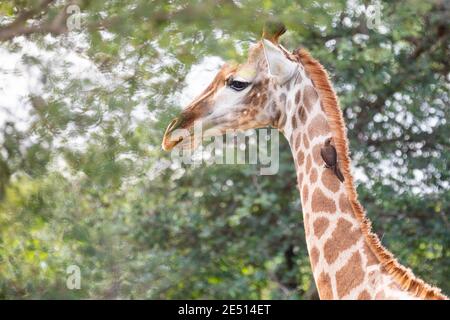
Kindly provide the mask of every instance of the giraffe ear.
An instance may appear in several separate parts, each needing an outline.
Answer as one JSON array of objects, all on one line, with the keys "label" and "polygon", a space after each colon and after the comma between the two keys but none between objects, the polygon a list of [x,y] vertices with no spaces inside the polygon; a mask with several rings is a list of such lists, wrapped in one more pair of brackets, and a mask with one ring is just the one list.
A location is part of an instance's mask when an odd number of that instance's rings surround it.
[{"label": "giraffe ear", "polygon": [[275,78],[280,85],[285,83],[292,78],[298,68],[298,64],[288,59],[281,50],[270,41],[265,39],[262,40],[264,50],[264,54],[267,62],[270,75]]}]

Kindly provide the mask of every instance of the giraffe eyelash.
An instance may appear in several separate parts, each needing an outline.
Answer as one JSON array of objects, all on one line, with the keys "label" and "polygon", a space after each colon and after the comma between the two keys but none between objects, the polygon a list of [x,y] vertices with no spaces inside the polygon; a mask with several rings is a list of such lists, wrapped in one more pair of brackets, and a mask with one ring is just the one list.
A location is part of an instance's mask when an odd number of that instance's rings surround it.
[{"label": "giraffe eyelash", "polygon": [[234,80],[233,77],[229,77],[226,81],[227,86],[231,88],[236,91],[241,91],[247,88],[250,84],[250,82],[249,82]]}]

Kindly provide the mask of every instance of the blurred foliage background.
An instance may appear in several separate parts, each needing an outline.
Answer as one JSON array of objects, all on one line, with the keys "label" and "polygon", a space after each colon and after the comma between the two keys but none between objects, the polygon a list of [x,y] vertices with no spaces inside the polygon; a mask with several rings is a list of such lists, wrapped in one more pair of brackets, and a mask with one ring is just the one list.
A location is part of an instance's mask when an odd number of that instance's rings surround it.
[{"label": "blurred foliage background", "polygon": [[[449,220],[450,205],[449,94],[450,85],[449,2],[412,0],[381,1],[381,25],[369,30],[365,8],[373,1],[289,1],[285,0],[243,1],[149,1],[145,0],[95,1],[0,0],[0,45],[1,75],[11,77],[13,86],[0,85],[0,298],[22,298],[134,298],[157,299],[184,298],[317,299],[305,246],[302,217],[293,163],[288,145],[282,138],[279,173],[274,176],[258,176],[258,167],[249,165],[177,166],[156,170],[171,158],[159,148],[164,129],[171,118],[179,112],[187,86],[206,80],[189,76],[190,70],[203,68],[207,59],[242,60],[249,45],[259,39],[264,21],[273,14],[289,27],[281,42],[288,48],[306,47],[330,72],[346,119],[360,198],[384,244],[418,275],[450,294],[450,243]],[[80,291],[66,288],[68,265],[79,265],[82,277]],[[69,31],[66,22],[70,4],[77,5],[81,13],[81,27]],[[14,86],[23,88],[18,100],[5,98]],[[25,77],[26,83],[14,84],[14,77]],[[18,58],[16,65],[7,65],[8,57]],[[22,119],[17,118],[19,110],[25,110]]]}]

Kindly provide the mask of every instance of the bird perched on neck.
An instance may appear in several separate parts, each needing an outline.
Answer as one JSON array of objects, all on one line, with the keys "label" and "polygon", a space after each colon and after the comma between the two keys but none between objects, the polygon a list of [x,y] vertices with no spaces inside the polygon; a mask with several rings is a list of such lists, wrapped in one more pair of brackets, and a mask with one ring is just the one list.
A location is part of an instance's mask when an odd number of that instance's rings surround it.
[{"label": "bird perched on neck", "polygon": [[337,154],[335,147],[331,144],[332,138],[328,138],[325,142],[323,147],[321,148],[320,152],[321,156],[325,163],[325,167],[331,169],[337,177],[341,182],[344,182],[344,177],[339,167],[338,159]]}]

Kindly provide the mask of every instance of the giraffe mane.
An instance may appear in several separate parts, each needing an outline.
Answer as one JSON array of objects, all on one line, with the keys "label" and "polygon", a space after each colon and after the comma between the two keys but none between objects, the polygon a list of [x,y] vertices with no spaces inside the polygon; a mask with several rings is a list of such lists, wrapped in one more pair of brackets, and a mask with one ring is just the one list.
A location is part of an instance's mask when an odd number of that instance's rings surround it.
[{"label": "giraffe mane", "polygon": [[412,271],[399,263],[391,252],[382,245],[377,235],[372,232],[371,222],[368,218],[363,207],[358,200],[358,195],[355,188],[353,178],[350,169],[350,160],[348,143],[345,124],[341,109],[335,92],[330,82],[328,73],[320,63],[312,57],[308,51],[301,49],[293,53],[294,58],[304,66],[307,73],[310,77],[321,99],[323,109],[326,115],[333,136],[333,140],[339,156],[340,166],[345,179],[344,183],[349,199],[352,208],[358,222],[360,223],[362,232],[370,249],[385,269],[401,287],[401,288],[418,297],[426,299],[448,299],[439,288],[433,287],[414,275]]}]

